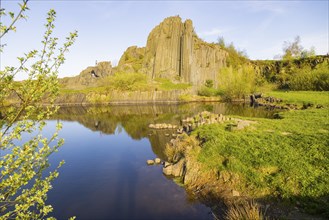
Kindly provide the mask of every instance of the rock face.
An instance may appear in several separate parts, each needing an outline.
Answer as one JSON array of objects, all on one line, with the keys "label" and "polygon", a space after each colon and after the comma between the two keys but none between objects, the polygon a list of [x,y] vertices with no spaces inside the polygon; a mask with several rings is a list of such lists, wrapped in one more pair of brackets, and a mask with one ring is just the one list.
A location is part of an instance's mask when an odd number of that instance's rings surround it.
[{"label": "rock face", "polygon": [[226,65],[226,57],[229,55],[217,45],[207,43],[198,38],[193,27],[192,21],[188,19],[183,23],[179,16],[167,18],[152,30],[148,37],[146,48],[129,47],[119,61],[118,69],[121,70],[128,66],[135,66],[134,71],[145,73],[152,79],[159,78],[167,78],[174,81],[178,81],[195,85],[203,85],[207,79],[213,80],[216,84],[219,69]]},{"label": "rock face", "polygon": [[84,70],[77,76],[73,77],[68,77],[61,79],[60,83],[66,87],[73,89],[78,89],[82,88],[89,87],[97,86],[98,81],[112,74],[112,67],[111,62],[103,61],[104,62],[99,62],[95,65],[97,66],[92,66],[88,67]]}]

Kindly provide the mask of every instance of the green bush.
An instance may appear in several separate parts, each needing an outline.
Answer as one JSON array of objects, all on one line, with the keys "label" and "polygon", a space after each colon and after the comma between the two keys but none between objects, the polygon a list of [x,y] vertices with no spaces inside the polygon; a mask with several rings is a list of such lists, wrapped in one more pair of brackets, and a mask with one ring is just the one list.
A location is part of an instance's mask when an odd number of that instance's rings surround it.
[{"label": "green bush", "polygon": [[214,81],[209,79],[207,81],[206,79],[205,85],[206,87],[211,88],[214,86]]},{"label": "green bush", "polygon": [[208,87],[206,86],[202,86],[200,90],[198,90],[198,95],[200,96],[204,96],[208,97],[215,96],[219,95],[219,93],[217,89]]},{"label": "green bush", "polygon": [[256,88],[264,83],[263,77],[259,76],[251,66],[242,66],[238,68],[233,68],[232,66],[224,68],[220,71],[218,78],[218,88],[222,96],[226,99],[231,100],[237,98],[243,98],[251,93],[256,92]]},{"label": "green bush", "polygon": [[304,68],[299,70],[294,74],[291,77],[288,84],[289,85],[289,89],[294,90],[301,90],[305,91],[309,90],[324,91],[329,91],[329,67],[328,63],[323,62],[325,63],[320,64],[314,69],[308,68]]}]

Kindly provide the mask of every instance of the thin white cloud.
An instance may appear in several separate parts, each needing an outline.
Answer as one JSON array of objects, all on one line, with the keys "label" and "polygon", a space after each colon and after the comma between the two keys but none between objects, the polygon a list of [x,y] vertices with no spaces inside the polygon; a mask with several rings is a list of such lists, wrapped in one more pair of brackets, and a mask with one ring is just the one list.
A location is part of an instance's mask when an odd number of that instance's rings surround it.
[{"label": "thin white cloud", "polygon": [[276,56],[282,54],[282,45],[283,43],[279,41],[275,41],[277,42],[272,42],[272,44],[273,45],[269,46],[262,45],[262,47],[258,47],[257,45],[253,45],[250,50],[253,52],[250,54],[250,58],[253,59],[275,59]]},{"label": "thin white cloud", "polygon": [[264,11],[271,12],[276,14],[280,14],[285,12],[284,5],[283,6],[282,2],[274,1],[276,2],[266,1],[249,1],[245,3],[247,3],[247,6],[251,11],[256,12],[260,12]]},{"label": "thin white cloud", "polygon": [[210,30],[197,33],[199,35],[197,36],[203,37],[218,36],[224,34],[222,33],[226,33],[232,30],[233,29],[225,29],[213,28]]},{"label": "thin white cloud", "polygon": [[274,20],[275,20],[277,16],[273,15],[270,15],[270,16],[261,21],[257,29],[258,32],[261,32],[267,29],[272,25]]},{"label": "thin white cloud", "polygon": [[205,31],[197,34],[200,36],[205,37],[210,36],[219,35],[223,33],[223,31],[221,31],[221,30],[217,28],[214,28],[209,31]]}]

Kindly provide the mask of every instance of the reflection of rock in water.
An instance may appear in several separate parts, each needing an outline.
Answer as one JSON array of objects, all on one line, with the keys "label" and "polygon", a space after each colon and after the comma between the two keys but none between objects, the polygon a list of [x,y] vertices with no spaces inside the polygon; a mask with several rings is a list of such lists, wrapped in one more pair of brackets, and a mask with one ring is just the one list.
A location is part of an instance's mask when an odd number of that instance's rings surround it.
[{"label": "reflection of rock in water", "polygon": [[[152,148],[153,152],[160,158],[164,160],[166,157],[164,153],[165,148],[167,143],[169,143],[172,138],[172,134],[175,134],[175,130],[171,129],[167,129],[165,130],[153,130],[153,135],[149,136],[149,138]],[[169,134],[169,136],[165,135],[168,134]]]},{"label": "reflection of rock in water", "polygon": [[248,107],[248,105],[240,104],[216,103],[209,103],[205,104],[201,103],[188,103],[190,104],[156,105],[133,105],[111,106],[97,106],[62,107],[59,109],[58,114],[53,118],[68,121],[76,121],[93,131],[100,131],[105,134],[113,134],[119,123],[133,139],[149,138],[153,151],[161,158],[165,158],[163,153],[165,145],[170,141],[172,132],[170,130],[164,131],[166,130],[153,131],[148,128],[149,124],[154,123],[168,123],[176,125],[179,125],[181,119],[192,116],[199,112],[206,110],[211,110],[213,113],[229,115],[228,114],[246,116],[269,117],[276,112],[271,111],[267,111],[262,108],[253,109]]}]

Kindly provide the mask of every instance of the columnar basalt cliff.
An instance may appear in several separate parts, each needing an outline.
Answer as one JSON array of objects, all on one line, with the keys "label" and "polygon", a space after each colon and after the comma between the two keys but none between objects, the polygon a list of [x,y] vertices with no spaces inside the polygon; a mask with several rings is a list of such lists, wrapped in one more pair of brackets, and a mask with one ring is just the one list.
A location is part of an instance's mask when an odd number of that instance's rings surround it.
[{"label": "columnar basalt cliff", "polygon": [[[329,65],[329,55],[320,55],[312,57],[289,60],[262,60],[254,61],[242,56],[233,48],[233,52],[229,47],[222,47],[218,44],[205,42],[196,35],[193,26],[192,21],[188,19],[183,22],[179,16],[173,16],[165,19],[151,31],[148,37],[146,46],[141,48],[136,46],[128,47],[120,59],[118,66],[112,68],[111,62],[100,62],[94,66],[88,67],[77,76],[60,79],[62,88],[66,89],[57,100],[57,103],[72,103],[76,104],[81,103],[87,104],[94,103],[126,103],[173,102],[205,100],[191,97],[197,94],[197,93],[207,80],[213,80],[212,84],[216,89],[219,84],[221,71],[226,67],[231,67],[238,70],[242,66],[247,66],[253,68],[259,80],[277,84],[282,88],[289,86],[289,79],[295,75],[298,70],[306,68],[312,70],[323,64]],[[113,77],[106,77],[114,74],[118,75],[119,80],[125,77],[124,74],[131,73],[141,73],[139,74],[131,74],[137,77],[143,74],[147,75],[147,82],[151,85],[146,89],[135,89],[135,91],[121,90],[113,86]],[[173,84],[191,84],[183,87],[176,87],[172,85],[161,87],[167,81]],[[126,79],[131,80],[128,75]]]},{"label": "columnar basalt cliff", "polygon": [[[217,74],[220,69],[226,65],[226,59],[228,53],[215,44],[210,44],[200,40],[194,31],[193,25],[191,20],[187,19],[184,23],[179,16],[167,18],[152,30],[148,37],[146,48],[129,47],[121,58],[118,67],[121,70],[128,66],[140,67],[139,69],[134,68],[135,71],[145,73],[152,79],[159,78],[167,78],[174,81],[178,81],[195,85],[202,85],[208,78],[216,82],[217,78]],[[142,51],[145,51],[143,57]]]}]

